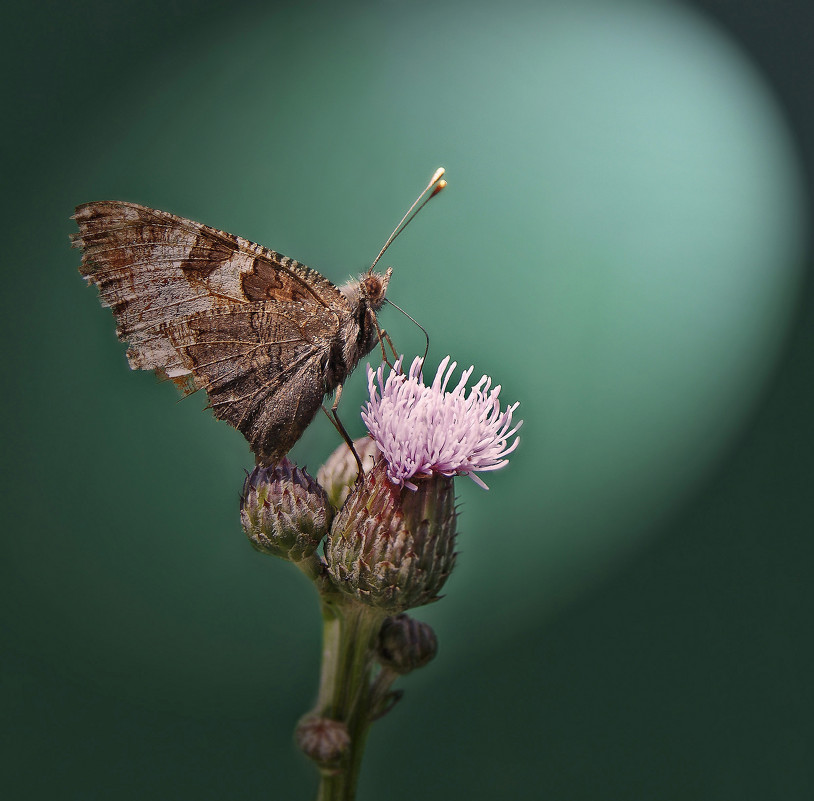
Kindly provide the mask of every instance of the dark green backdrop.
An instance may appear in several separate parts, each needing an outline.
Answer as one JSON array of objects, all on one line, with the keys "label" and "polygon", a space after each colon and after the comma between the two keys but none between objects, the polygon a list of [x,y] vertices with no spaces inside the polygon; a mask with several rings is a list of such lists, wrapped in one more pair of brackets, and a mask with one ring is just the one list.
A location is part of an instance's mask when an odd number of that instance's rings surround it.
[{"label": "dark green backdrop", "polygon": [[[385,257],[395,270],[389,294],[431,330],[433,364],[447,353],[500,381],[507,402],[520,399],[524,440],[507,471],[487,477],[488,494],[461,478],[461,558],[442,602],[418,613],[435,626],[442,647],[437,661],[404,683],[406,700],[373,729],[359,799],[806,799],[812,797],[812,537],[814,296],[808,259],[812,148],[810,17],[806,4],[700,2],[231,4],[142,2],[37,3],[6,9],[3,21],[3,373],[2,746],[1,794],[10,799],[309,799],[317,782],[292,745],[291,730],[314,697],[319,659],[319,618],[311,588],[289,566],[253,553],[238,527],[237,496],[250,456],[241,436],[149,376],[128,371],[110,314],[82,284],[68,240],[72,207],[88,200],[127,199],[163,208],[251,238],[318,268],[337,283],[365,267],[410,200],[440,163],[451,184]],[[313,471],[338,442],[327,422],[319,419],[293,453]],[[416,330],[390,310],[383,320],[406,354],[423,346]],[[355,434],[364,384],[361,373],[350,384],[341,409]]]}]

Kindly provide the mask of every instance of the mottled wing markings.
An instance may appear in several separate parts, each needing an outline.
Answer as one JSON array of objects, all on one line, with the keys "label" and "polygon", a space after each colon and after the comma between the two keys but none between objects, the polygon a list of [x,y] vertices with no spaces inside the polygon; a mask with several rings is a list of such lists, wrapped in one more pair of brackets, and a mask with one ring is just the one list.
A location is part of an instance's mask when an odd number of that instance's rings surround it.
[{"label": "mottled wing markings", "polygon": [[299,304],[258,303],[231,311],[214,311],[195,315],[170,331],[171,340],[185,356],[197,386],[206,389],[214,413],[241,431],[253,445],[271,442],[285,454],[303,431],[303,420],[310,422],[329,388],[323,383],[322,368],[330,349],[334,313],[319,307],[305,309]]}]

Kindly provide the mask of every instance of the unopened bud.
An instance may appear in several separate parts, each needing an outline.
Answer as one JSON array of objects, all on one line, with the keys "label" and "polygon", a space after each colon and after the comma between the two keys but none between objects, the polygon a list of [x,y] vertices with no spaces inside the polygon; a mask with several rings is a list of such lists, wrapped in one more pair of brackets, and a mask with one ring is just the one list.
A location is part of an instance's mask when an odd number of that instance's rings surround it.
[{"label": "unopened bud", "polygon": [[380,630],[377,645],[377,657],[381,664],[399,674],[405,674],[424,666],[436,656],[438,646],[436,635],[429,625],[403,613],[396,616],[385,619]]},{"label": "unopened bud", "polygon": [[306,755],[324,769],[336,766],[345,754],[350,743],[350,738],[347,727],[343,722],[323,717],[307,717],[299,723],[295,735],[298,746]]},{"label": "unopened bud", "polygon": [[331,576],[340,590],[367,604],[392,614],[436,600],[454,565],[456,518],[452,477],[436,475],[418,481],[416,491],[393,485],[387,476],[386,463],[382,459],[352,492],[335,519],[326,544],[326,557]]},{"label": "unopened bud", "polygon": [[245,531],[254,547],[263,552],[298,562],[312,555],[327,532],[334,512],[324,490],[308,473],[298,468],[285,457],[276,467],[256,467],[245,481],[241,499],[241,521]]},{"label": "unopened bud", "polygon": [[[317,480],[325,490],[331,503],[335,509],[340,509],[357,480],[358,474],[358,465],[350,449],[346,443],[342,443],[329,457],[317,473]],[[354,447],[361,460],[364,471],[368,473],[381,455],[377,444],[371,437],[365,436],[354,441]]]}]

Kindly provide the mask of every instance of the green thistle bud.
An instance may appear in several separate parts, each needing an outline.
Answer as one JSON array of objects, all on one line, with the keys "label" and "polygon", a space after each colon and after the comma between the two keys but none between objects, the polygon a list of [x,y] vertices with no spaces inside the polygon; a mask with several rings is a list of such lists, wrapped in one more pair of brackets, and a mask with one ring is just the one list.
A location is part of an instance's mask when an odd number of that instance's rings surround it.
[{"label": "green thistle bud", "polygon": [[453,567],[456,521],[452,477],[434,475],[419,481],[415,490],[397,486],[388,479],[386,462],[380,461],[350,495],[335,519],[326,544],[326,557],[330,574],[340,590],[367,604],[392,614],[436,600]]},{"label": "green thistle bud", "polygon": [[398,674],[405,674],[424,666],[435,657],[438,647],[437,639],[432,627],[403,613],[396,616],[385,619],[379,633],[377,647],[377,656],[380,663]]},{"label": "green thistle bud", "polygon": [[298,724],[295,735],[298,746],[307,756],[318,764],[323,770],[336,767],[347,751],[350,743],[350,738],[347,727],[343,722],[324,717],[307,717]]},{"label": "green thistle bud", "polygon": [[241,522],[252,544],[257,550],[297,562],[312,556],[327,532],[334,512],[323,489],[308,473],[298,468],[285,457],[276,467],[256,467],[245,481],[241,498]]},{"label": "green thistle bud", "polygon": [[[346,443],[341,443],[328,458],[317,474],[317,480],[327,493],[330,501],[334,508],[338,509],[342,506],[351,490],[357,481],[358,465],[352,453]],[[371,437],[365,436],[354,441],[354,447],[361,460],[365,473],[369,473],[374,464],[380,457],[380,452],[377,444]]]}]

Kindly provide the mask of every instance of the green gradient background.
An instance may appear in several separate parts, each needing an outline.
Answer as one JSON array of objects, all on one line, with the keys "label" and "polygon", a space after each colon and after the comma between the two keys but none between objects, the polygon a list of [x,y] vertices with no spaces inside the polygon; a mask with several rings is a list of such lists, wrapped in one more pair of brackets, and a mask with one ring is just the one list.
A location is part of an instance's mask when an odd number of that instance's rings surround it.
[{"label": "green gradient background", "polygon": [[[75,273],[79,255],[66,247],[72,206],[92,199],[121,198],[163,208],[251,238],[318,268],[337,283],[365,267],[400,214],[438,163],[447,167],[450,186],[384,259],[396,269],[389,295],[430,329],[432,363],[448,354],[495,377],[527,422],[511,468],[488,478],[489,494],[462,480],[461,560],[443,602],[420,612],[438,631],[442,651],[432,666],[406,681],[406,700],[373,730],[359,798],[800,799],[812,797],[811,590],[811,318],[804,272],[807,209],[805,175],[780,103],[758,65],[727,33],[689,7],[664,3],[344,4],[177,3],[42,4],[6,18],[5,41],[3,376],[3,767],[0,790],[8,798],[311,798],[316,779],[290,743],[292,727],[314,698],[319,656],[319,620],[311,587],[288,566],[255,554],[239,532],[236,498],[249,455],[242,437],[146,374],[128,372],[111,317]],[[293,454],[315,470],[337,441],[326,420],[317,420]],[[421,349],[421,335],[391,309],[383,321],[406,353]],[[344,417],[356,434],[364,382],[360,372],[343,399]]]}]

